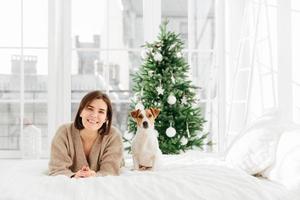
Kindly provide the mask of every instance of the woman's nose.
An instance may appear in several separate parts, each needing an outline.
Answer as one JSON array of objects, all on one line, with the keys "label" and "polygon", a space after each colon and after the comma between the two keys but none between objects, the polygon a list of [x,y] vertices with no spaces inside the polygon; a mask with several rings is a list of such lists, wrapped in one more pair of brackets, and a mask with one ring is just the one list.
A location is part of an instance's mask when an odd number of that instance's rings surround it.
[{"label": "woman's nose", "polygon": [[91,116],[96,117],[97,117],[98,112],[97,114],[97,112],[93,112],[92,111]]}]

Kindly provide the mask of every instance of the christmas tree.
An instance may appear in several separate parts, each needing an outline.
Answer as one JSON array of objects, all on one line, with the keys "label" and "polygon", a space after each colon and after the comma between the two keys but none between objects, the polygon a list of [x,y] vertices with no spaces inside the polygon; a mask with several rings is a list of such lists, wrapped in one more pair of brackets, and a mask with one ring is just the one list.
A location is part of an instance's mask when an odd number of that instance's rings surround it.
[{"label": "christmas tree", "polygon": [[[187,75],[189,67],[182,54],[183,47],[183,43],[180,39],[180,35],[167,30],[167,21],[160,26],[160,32],[157,40],[152,43],[147,43],[143,46],[144,50],[141,55],[143,60],[143,64],[137,73],[133,75],[133,87],[134,97],[130,106],[131,110],[154,107],[162,110],[155,122],[155,127],[158,132],[159,147],[164,154],[177,154],[181,152],[195,147],[202,148],[205,143],[206,134],[198,135],[203,129],[203,124],[205,121],[201,114],[201,110],[197,103],[195,88],[192,84]],[[136,124],[131,117],[129,123],[129,132],[136,133]],[[126,141],[130,140],[127,137]]]}]

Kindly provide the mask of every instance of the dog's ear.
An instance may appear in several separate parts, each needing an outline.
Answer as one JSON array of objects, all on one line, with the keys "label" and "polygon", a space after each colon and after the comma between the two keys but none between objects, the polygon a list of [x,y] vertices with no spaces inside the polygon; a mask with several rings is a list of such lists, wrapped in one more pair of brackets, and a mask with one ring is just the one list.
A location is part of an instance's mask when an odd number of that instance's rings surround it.
[{"label": "dog's ear", "polygon": [[154,117],[155,118],[157,118],[158,114],[159,116],[160,110],[161,109],[154,108],[150,108],[150,110],[152,114]]},{"label": "dog's ear", "polygon": [[135,110],[131,112],[131,116],[135,119],[137,118],[140,112],[140,110],[138,109],[136,110]]}]

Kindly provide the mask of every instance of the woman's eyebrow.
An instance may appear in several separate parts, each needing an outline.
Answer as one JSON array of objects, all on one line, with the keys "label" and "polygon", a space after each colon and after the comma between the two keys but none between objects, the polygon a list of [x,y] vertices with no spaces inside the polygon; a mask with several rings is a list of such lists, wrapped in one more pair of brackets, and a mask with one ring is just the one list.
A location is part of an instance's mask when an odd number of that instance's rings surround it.
[{"label": "woman's eyebrow", "polygon": [[[106,109],[104,108],[100,108],[97,110],[102,111],[106,111]],[[88,105],[88,107],[95,108],[94,106],[90,105]]]},{"label": "woman's eyebrow", "polygon": [[[106,111],[106,109],[104,108],[100,108],[97,110],[102,111]],[[91,105],[87,105],[88,108],[95,108],[95,107]]]}]

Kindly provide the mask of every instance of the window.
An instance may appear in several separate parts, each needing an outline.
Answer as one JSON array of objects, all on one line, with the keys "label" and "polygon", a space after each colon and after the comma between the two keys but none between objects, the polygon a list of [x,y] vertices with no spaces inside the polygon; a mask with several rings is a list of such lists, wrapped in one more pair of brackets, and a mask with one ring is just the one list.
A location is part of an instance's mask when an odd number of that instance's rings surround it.
[{"label": "window", "polygon": [[294,122],[299,123],[300,123],[300,76],[299,78],[300,69],[299,64],[300,66],[300,59],[298,55],[298,53],[300,50],[299,44],[300,40],[298,36],[299,36],[300,32],[300,29],[298,25],[300,22],[300,2],[296,0],[291,0],[291,7],[292,11],[291,15],[292,33],[292,66],[293,75],[292,79],[293,95],[293,116]]},{"label": "window", "polygon": [[191,68],[191,77],[198,90],[199,97],[204,117],[208,120],[206,130],[211,133],[212,112],[212,105],[216,98],[214,59],[215,54],[214,49],[215,37],[214,0],[202,2],[195,0],[178,0],[174,1],[166,0],[155,0],[146,3],[153,4],[154,9],[150,11],[144,5],[146,1],[134,0],[77,0],[55,1],[14,0],[0,4],[0,24],[2,28],[0,35],[0,108],[2,117],[0,119],[0,157],[20,157],[21,153],[20,144],[24,128],[30,123],[41,129],[43,142],[42,147],[46,157],[49,153],[49,144],[59,125],[74,119],[79,103],[84,94],[92,90],[101,90],[109,95],[112,100],[115,111],[114,124],[124,134],[127,130],[127,124],[132,84],[130,74],[136,72],[141,65],[140,52],[145,39],[152,34],[154,39],[157,35],[144,31],[144,27],[158,27],[152,20],[154,16],[161,16],[162,21],[166,16],[170,22],[170,29],[180,33],[185,44],[184,54]]},{"label": "window", "polygon": [[[48,82],[47,78],[48,68],[48,0],[42,0],[37,2],[32,0],[12,0],[12,1],[0,3],[0,24],[2,28],[0,35],[0,105],[1,112],[0,125],[1,129],[0,134],[0,149],[1,155],[13,157],[20,156],[20,140],[24,130],[28,124],[32,124],[41,130],[42,136],[42,144],[43,150],[48,150],[47,115],[47,86]],[[33,7],[36,12],[31,12]]]},{"label": "window", "polygon": [[130,73],[132,73],[141,65],[140,52],[140,48],[143,43],[143,10],[142,1],[126,0],[127,1],[113,0],[106,0],[102,1],[92,0],[87,1],[79,0],[75,0],[72,3],[72,76],[72,119],[74,119],[80,101],[84,94],[92,90],[101,90],[109,95],[112,101],[114,112],[113,125],[120,129],[123,134],[127,129],[127,122],[131,91]]},{"label": "window", "polygon": [[228,35],[227,56],[227,108],[227,132],[228,144],[250,123],[269,109],[278,107],[277,86],[278,81],[277,52],[277,4],[272,1],[251,1],[247,4],[241,3],[236,7],[229,4],[228,8],[228,24],[227,31]]},{"label": "window", "polygon": [[213,118],[217,118],[217,112],[213,111],[211,106],[217,101],[216,75],[214,59],[215,59],[215,13],[215,7],[214,0],[203,1],[193,0],[185,1],[187,0],[162,0],[162,21],[166,19],[170,22],[168,26],[169,30],[179,33],[184,43],[184,55],[190,67],[190,73],[193,83],[197,88],[196,92],[198,96],[199,102],[198,102],[202,109],[202,114],[207,121],[204,125],[204,132],[210,133],[210,139],[212,139],[213,129],[217,130],[217,124],[213,122]]}]

